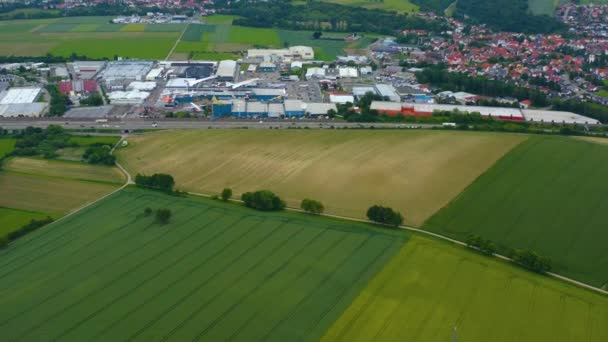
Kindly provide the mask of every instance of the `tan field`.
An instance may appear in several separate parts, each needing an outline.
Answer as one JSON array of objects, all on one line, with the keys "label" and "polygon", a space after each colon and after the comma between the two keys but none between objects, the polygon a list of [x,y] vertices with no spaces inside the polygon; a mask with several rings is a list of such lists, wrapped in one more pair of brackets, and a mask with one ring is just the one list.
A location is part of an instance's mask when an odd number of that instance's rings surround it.
[{"label": "tan field", "polygon": [[129,138],[130,146],[118,152],[119,161],[133,174],[169,173],[173,175],[179,188],[193,192],[216,193],[225,187],[233,188],[236,197],[243,192],[262,189],[274,190],[292,206],[297,207],[302,199],[311,198],[323,202],[328,213],[353,217],[364,217],[368,207],[374,204],[388,205],[403,212],[407,224],[419,226],[430,216],[445,205],[502,156],[527,137],[519,135],[430,131],[276,130],[272,131],[250,130],[212,130],[206,131],[170,132]]},{"label": "tan field", "polygon": [[124,177],[116,167],[95,166],[73,162],[66,162],[29,158],[13,158],[6,161],[0,174],[0,207],[4,207],[37,212],[55,216],[59,216],[93,201],[118,188],[124,180]]},{"label": "tan field", "polygon": [[120,184],[124,182],[124,175],[117,169],[119,168],[85,164],[78,162],[65,162],[53,160],[30,158],[12,158],[3,164],[3,169],[7,171],[15,172],[40,176],[47,176],[67,179],[92,181],[113,183]]}]

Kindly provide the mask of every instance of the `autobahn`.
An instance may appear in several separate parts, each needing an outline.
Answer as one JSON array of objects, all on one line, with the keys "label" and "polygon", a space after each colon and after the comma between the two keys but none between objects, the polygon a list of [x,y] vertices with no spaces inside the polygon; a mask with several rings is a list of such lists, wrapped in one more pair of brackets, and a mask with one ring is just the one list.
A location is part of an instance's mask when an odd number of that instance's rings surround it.
[{"label": "autobahn", "polygon": [[237,120],[182,119],[166,119],[138,118],[110,119],[106,122],[98,122],[92,119],[38,118],[1,118],[0,127],[7,129],[23,129],[29,126],[44,128],[50,125],[57,125],[69,129],[79,130],[96,129],[107,130],[111,129],[126,132],[148,129],[265,129],[278,129],[301,128],[315,129],[374,128],[431,128],[439,125],[396,123],[356,123],[328,120],[249,120],[245,119]]}]

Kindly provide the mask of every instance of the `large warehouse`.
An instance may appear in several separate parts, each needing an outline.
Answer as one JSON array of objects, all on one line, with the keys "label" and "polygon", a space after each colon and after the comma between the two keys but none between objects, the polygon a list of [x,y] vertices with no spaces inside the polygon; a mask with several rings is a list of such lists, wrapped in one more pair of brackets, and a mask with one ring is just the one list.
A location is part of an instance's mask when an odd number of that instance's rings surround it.
[{"label": "large warehouse", "polygon": [[305,46],[294,46],[284,49],[249,49],[247,55],[248,58],[253,59],[277,59],[285,61],[296,60],[314,60],[314,51],[311,47]]},{"label": "large warehouse", "polygon": [[12,88],[4,92],[0,93],[0,104],[16,104],[33,103],[39,95],[43,89],[36,87],[25,87],[23,88]]},{"label": "large warehouse", "polygon": [[5,117],[32,116],[40,116],[47,107],[47,102],[35,102],[42,92],[42,89],[37,87],[25,87],[23,88],[11,88],[0,93],[0,116]]},{"label": "large warehouse", "polygon": [[437,111],[457,111],[463,113],[479,113],[483,116],[491,117],[503,120],[518,121],[528,121],[552,123],[600,124],[597,120],[569,112],[565,112],[545,110],[532,110],[513,108],[476,106],[430,104],[406,103],[383,101],[374,101],[369,108],[384,114],[391,115],[418,116],[430,116]]},{"label": "large warehouse", "polygon": [[132,81],[143,81],[153,68],[154,63],[150,61],[112,61],[107,64],[105,68],[101,71],[100,76],[107,84],[117,84],[128,83]]},{"label": "large warehouse", "polygon": [[234,81],[237,69],[237,65],[236,61],[232,60],[224,60],[220,61],[216,72],[216,76],[218,76],[218,80],[223,81],[230,82]]}]

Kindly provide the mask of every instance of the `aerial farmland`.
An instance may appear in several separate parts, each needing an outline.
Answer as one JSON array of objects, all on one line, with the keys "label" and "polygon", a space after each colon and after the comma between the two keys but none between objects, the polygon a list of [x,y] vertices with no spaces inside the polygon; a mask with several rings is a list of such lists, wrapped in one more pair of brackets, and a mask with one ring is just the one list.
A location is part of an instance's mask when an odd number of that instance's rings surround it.
[{"label": "aerial farmland", "polygon": [[89,341],[270,341],[589,342],[608,342],[608,182],[608,0],[327,0],[155,1],[140,0],[36,1],[0,1],[0,342]]}]

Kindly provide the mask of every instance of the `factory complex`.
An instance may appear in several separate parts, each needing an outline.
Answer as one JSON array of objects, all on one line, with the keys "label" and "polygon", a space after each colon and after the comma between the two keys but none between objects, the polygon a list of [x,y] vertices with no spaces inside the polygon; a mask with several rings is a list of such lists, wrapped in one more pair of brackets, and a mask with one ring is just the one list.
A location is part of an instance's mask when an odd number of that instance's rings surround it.
[{"label": "factory complex", "polygon": [[[54,77],[58,92],[69,99],[67,117],[149,116],[154,117],[174,117],[175,113],[188,117],[243,118],[331,118],[345,106],[354,111],[359,111],[358,103],[363,97],[371,94],[374,98],[370,108],[380,114],[391,116],[431,116],[436,112],[475,113],[501,120],[554,123],[599,124],[596,120],[572,113],[530,109],[525,101],[511,100],[512,107],[489,107],[474,105],[480,96],[463,92],[445,92],[433,93],[429,88],[417,83],[413,71],[389,67],[376,71],[367,56],[346,56],[337,58],[334,62],[314,61],[314,49],[304,46],[295,46],[282,49],[250,49],[242,59],[214,61],[197,60],[163,61],[141,60],[77,61],[54,65],[26,65]],[[49,105],[39,99],[50,99],[46,89],[39,85],[20,87],[7,86],[0,94],[0,116],[43,116]],[[104,110],[80,110],[92,101],[83,101],[97,93],[103,99],[94,105],[103,106]],[[15,68],[23,65],[11,65],[4,68]]]}]

